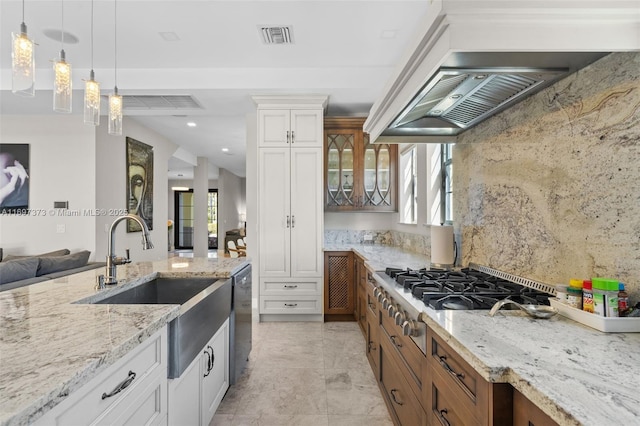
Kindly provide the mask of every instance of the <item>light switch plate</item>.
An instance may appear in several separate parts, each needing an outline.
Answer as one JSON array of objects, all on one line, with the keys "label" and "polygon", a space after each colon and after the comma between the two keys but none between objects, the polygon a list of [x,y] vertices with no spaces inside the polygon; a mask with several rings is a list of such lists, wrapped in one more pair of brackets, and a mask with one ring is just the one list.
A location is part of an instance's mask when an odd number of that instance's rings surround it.
[{"label": "light switch plate", "polygon": [[56,231],[58,233],[65,233],[66,231],[66,225],[64,224],[57,224]]}]

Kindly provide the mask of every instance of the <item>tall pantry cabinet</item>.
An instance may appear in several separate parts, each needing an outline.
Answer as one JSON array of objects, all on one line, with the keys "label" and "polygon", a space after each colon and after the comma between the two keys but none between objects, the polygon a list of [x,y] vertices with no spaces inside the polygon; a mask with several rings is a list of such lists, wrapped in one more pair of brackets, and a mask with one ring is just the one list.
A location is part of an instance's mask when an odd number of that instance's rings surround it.
[{"label": "tall pantry cabinet", "polygon": [[323,112],[327,97],[275,97],[257,96],[253,98],[257,105],[258,168],[257,173],[259,272],[259,311],[261,320],[322,320],[323,304]]}]

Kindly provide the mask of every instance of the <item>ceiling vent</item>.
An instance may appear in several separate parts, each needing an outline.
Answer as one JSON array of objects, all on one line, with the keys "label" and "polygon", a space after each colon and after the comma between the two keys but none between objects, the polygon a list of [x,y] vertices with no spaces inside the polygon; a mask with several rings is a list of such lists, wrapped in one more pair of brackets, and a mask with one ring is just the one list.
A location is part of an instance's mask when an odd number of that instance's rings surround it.
[{"label": "ceiling vent", "polygon": [[259,26],[258,28],[261,35],[261,38],[264,44],[293,44],[293,35],[291,26],[277,26],[271,27],[263,26]]},{"label": "ceiling vent", "polygon": [[126,110],[181,110],[202,109],[202,107],[191,95],[123,95],[123,108]]}]

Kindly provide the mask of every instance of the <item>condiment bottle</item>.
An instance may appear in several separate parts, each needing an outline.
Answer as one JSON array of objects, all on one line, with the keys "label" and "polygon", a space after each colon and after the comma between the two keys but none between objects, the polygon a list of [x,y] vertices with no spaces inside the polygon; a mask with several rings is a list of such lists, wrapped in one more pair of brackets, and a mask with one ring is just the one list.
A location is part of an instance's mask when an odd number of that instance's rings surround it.
[{"label": "condiment bottle", "polygon": [[567,290],[568,286],[559,284],[555,286],[556,290],[556,299],[561,302],[566,304],[567,302]]},{"label": "condiment bottle", "polygon": [[578,288],[571,286],[567,290],[567,304],[572,307],[576,309],[582,310],[582,306],[583,292],[581,288]]},{"label": "condiment bottle", "polygon": [[625,288],[624,283],[619,282],[618,303],[618,314],[621,316],[625,316],[626,311],[629,309],[628,302],[628,294],[625,290]]},{"label": "condiment bottle", "polygon": [[583,280],[583,298],[582,309],[586,312],[594,313],[594,304],[593,295],[592,284],[591,280]]},{"label": "condiment bottle", "polygon": [[592,278],[593,289],[594,311],[595,314],[608,317],[618,317],[618,291],[619,284],[617,280],[602,278]]}]

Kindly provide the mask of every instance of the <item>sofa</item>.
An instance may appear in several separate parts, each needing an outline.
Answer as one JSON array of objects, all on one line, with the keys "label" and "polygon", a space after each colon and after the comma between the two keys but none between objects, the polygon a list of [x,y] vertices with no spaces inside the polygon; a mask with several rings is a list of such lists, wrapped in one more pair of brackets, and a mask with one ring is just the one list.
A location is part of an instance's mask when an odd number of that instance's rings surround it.
[{"label": "sofa", "polygon": [[85,250],[77,252],[72,254],[68,249],[62,249],[37,255],[25,256],[8,255],[3,258],[3,249],[0,247],[0,292],[9,290],[41,282],[58,278],[80,272],[105,266],[105,262],[88,262],[90,252]]}]

